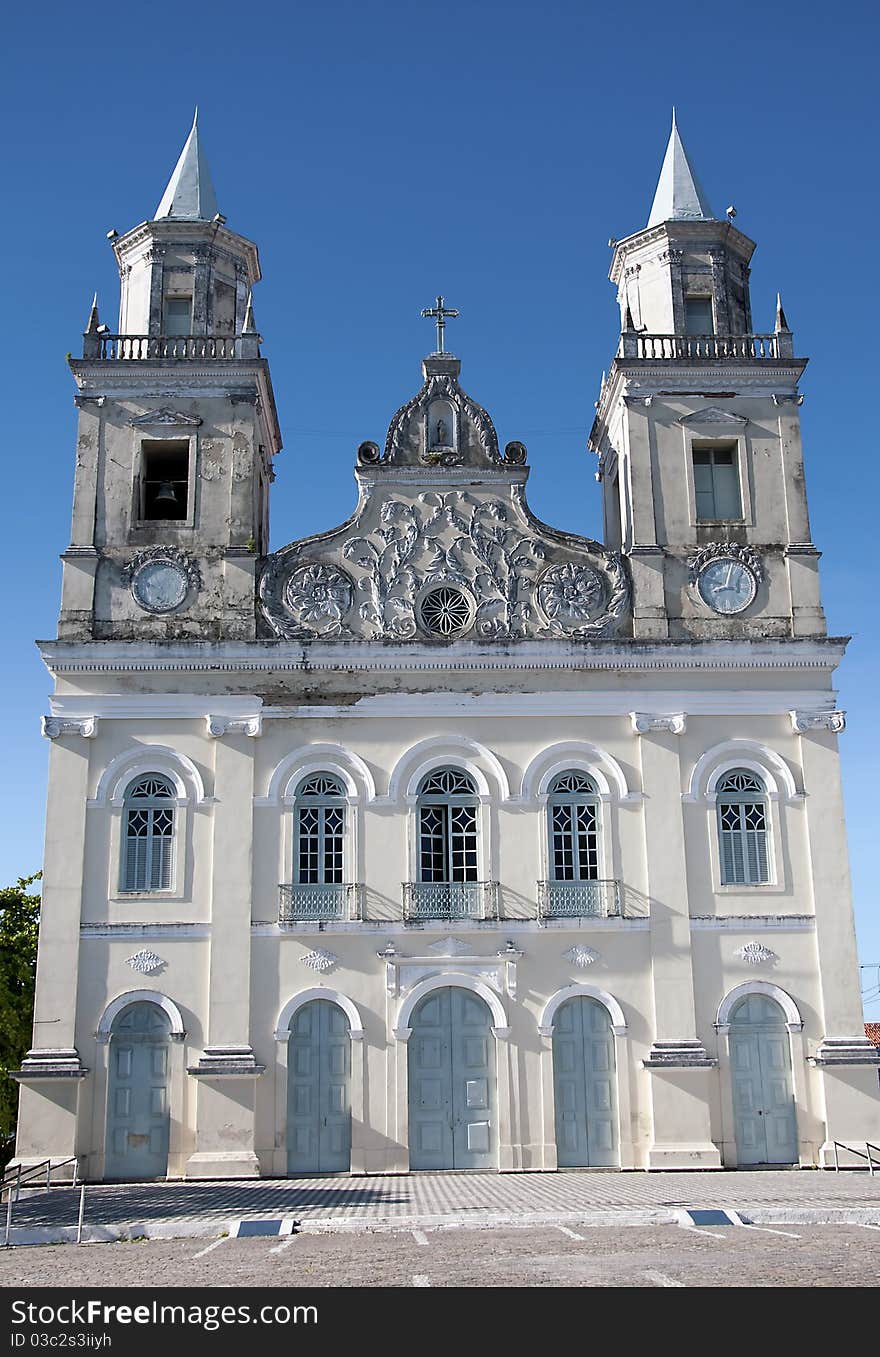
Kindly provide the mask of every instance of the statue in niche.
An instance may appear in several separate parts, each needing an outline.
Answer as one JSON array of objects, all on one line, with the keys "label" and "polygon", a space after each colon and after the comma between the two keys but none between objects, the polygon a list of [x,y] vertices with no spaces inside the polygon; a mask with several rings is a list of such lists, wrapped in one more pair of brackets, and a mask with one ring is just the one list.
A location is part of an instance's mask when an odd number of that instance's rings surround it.
[{"label": "statue in niche", "polygon": [[448,445],[448,431],[446,423],[444,419],[440,418],[437,422],[437,433],[436,437],[437,445],[442,447]]}]

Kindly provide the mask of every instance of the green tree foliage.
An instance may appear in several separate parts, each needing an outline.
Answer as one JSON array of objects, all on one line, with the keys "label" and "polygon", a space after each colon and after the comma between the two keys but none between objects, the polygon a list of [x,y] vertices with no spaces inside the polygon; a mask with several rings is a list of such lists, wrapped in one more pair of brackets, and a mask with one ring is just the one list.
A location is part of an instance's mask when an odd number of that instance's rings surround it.
[{"label": "green tree foliage", "polygon": [[15,886],[0,889],[0,1162],[6,1163],[13,1150],[18,1098],[17,1084],[8,1076],[7,1070],[18,1068],[31,1043],[39,915],[41,895],[27,890],[42,874],[38,873],[27,878],[20,878]]}]

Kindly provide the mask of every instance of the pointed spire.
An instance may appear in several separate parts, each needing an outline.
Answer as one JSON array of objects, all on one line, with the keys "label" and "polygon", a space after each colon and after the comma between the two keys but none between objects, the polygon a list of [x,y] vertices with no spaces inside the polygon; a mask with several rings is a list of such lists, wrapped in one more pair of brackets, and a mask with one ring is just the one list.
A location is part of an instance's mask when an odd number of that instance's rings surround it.
[{"label": "pointed spire", "polygon": [[670,220],[715,220],[705,192],[701,186],[689,159],[678,131],[675,112],[673,107],[671,131],[647,226],[651,227]]},{"label": "pointed spire", "polygon": [[255,324],[253,309],[252,290],[248,290],[245,315],[243,323],[242,334],[258,334]]},{"label": "pointed spire", "polygon": [[201,144],[198,128],[198,108],[196,108],[191,130],[155,214],[155,219],[165,218],[210,221],[218,214],[218,206],[204,151]]},{"label": "pointed spire", "polygon": [[627,297],[624,317],[623,330],[627,332],[634,331],[635,327],[630,304]]},{"label": "pointed spire", "polygon": [[88,335],[97,334],[99,330],[100,322],[97,292],[95,292],[91,306],[87,326],[84,333]]},{"label": "pointed spire", "polygon": [[781,299],[781,294],[777,291],[777,303],[776,308],[775,333],[786,332],[790,332],[790,327],[788,324]]}]

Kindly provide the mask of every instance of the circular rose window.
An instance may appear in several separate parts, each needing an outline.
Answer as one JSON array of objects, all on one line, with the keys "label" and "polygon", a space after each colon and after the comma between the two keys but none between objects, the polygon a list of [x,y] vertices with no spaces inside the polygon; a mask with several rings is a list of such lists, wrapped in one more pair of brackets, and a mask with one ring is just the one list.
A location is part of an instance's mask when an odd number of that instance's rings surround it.
[{"label": "circular rose window", "polygon": [[432,588],[422,595],[419,605],[419,615],[424,630],[433,635],[447,638],[460,634],[470,627],[473,620],[473,607],[471,599],[463,589],[455,586],[445,585]]}]

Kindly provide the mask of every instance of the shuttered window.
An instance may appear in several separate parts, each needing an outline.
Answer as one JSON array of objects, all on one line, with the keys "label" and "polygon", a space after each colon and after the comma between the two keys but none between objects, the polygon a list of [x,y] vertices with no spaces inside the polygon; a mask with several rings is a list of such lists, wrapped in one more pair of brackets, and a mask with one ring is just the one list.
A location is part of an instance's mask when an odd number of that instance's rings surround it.
[{"label": "shuttered window", "polygon": [[765,787],[760,778],[749,770],[737,769],[725,774],[717,789],[717,804],[722,885],[756,885],[769,883],[767,795]]},{"label": "shuttered window", "polygon": [[171,889],[174,838],[175,792],[170,782],[159,775],[148,774],[140,777],[128,787],[124,799],[124,824],[122,878],[122,890],[140,892],[161,891]]},{"label": "shuttered window", "polygon": [[735,446],[693,445],[693,461],[696,515],[699,521],[736,520],[742,519],[742,504]]}]

